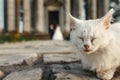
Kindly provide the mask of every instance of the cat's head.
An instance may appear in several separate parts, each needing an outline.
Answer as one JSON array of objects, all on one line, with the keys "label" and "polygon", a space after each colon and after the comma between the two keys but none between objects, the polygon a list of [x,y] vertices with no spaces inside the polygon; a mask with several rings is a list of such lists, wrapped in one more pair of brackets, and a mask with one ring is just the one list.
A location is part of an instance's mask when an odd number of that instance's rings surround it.
[{"label": "cat's head", "polygon": [[96,52],[98,49],[106,47],[109,43],[110,39],[111,39],[110,28],[111,23],[110,23],[112,19],[112,14],[113,16],[114,11],[112,8],[105,16],[99,19],[91,20],[81,20],[77,19],[69,14],[70,20],[71,30],[70,37],[72,42],[77,46],[79,50],[88,54]]}]

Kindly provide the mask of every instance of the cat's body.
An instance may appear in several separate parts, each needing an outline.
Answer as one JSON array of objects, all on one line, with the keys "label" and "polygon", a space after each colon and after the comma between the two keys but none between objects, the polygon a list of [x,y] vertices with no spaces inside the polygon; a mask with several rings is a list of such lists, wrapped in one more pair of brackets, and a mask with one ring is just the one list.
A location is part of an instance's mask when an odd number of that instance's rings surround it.
[{"label": "cat's body", "polygon": [[80,50],[82,63],[84,69],[88,69],[96,72],[98,77],[105,80],[110,80],[113,76],[116,69],[120,64],[120,28],[119,28],[120,26],[114,26],[112,27],[110,23],[112,17],[113,11],[112,9],[111,11],[109,11],[107,15],[100,19],[92,20],[79,20],[71,16],[70,15],[71,23],[71,28],[72,30],[70,35],[71,39],[71,42],[75,44],[76,47]]}]

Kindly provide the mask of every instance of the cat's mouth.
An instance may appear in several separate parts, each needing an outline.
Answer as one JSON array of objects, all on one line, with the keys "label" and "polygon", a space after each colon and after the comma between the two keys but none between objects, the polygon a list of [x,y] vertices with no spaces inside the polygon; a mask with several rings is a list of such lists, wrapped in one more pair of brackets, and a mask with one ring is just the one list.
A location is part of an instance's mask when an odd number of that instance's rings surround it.
[{"label": "cat's mouth", "polygon": [[90,52],[92,50],[85,49],[84,51],[86,52]]}]

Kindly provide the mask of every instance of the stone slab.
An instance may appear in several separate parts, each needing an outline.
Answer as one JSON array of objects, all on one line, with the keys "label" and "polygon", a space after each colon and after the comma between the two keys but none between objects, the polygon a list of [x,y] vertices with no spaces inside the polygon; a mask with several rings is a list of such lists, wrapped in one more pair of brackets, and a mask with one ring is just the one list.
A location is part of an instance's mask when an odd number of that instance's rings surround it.
[{"label": "stone slab", "polygon": [[28,54],[30,53],[26,54],[21,54],[23,53],[19,54],[15,53],[17,54],[0,54],[0,66],[8,66],[19,65],[23,63],[25,63],[29,65],[31,65],[38,59],[38,55],[36,54]]},{"label": "stone slab", "polygon": [[78,61],[80,57],[79,56],[78,54],[73,54],[77,51],[73,45],[68,41],[52,41],[48,40],[50,41],[32,41],[24,42],[16,43],[12,43],[0,44],[0,66],[10,66],[14,65],[21,64],[24,62],[28,63],[26,64],[31,64],[37,60],[38,58],[39,56],[39,59],[42,54],[43,56],[44,62],[65,62]]},{"label": "stone slab", "polygon": [[42,70],[39,68],[35,68],[37,69],[26,70],[13,72],[11,73],[2,80],[41,80],[42,76]]},{"label": "stone slab", "polygon": [[[73,46],[69,41],[29,41],[31,42],[26,42],[16,43],[12,44],[14,43],[7,44],[9,43],[0,45],[0,53],[20,53],[18,52],[24,53],[28,53],[26,52],[30,53],[34,52],[39,53],[49,53],[54,52],[52,53],[61,52],[76,52],[76,50]],[[20,50],[17,50],[18,49]]]},{"label": "stone slab", "polygon": [[59,72],[61,73],[56,73],[54,76],[57,78],[54,80],[99,80],[101,79],[97,79],[93,77],[94,78],[90,77],[89,77],[77,75],[71,73]]},{"label": "stone slab", "polygon": [[52,53],[48,54],[43,54],[43,62],[46,63],[53,63],[66,62],[75,62],[80,61],[80,54],[78,53],[66,53],[62,52],[64,53],[60,53],[50,54]]},{"label": "stone slab", "polygon": [[99,80],[95,75],[94,73],[88,71],[84,71],[82,68],[81,64],[79,63],[73,63],[69,64],[66,64],[61,66],[60,64],[55,64],[51,65],[52,74],[51,72],[52,76],[50,76],[51,80],[53,79],[51,78],[56,78],[53,80]]},{"label": "stone slab", "polygon": [[4,72],[0,70],[0,80],[5,76],[5,73]]},{"label": "stone slab", "polygon": [[[84,70],[82,69],[82,65],[79,63],[72,63],[63,65],[59,64],[53,64],[50,66],[51,72],[49,78],[50,76],[50,80],[100,80],[102,79],[98,79],[96,76],[96,73],[92,72],[93,71]],[[120,80],[120,74],[115,74],[115,75],[112,80]]]}]

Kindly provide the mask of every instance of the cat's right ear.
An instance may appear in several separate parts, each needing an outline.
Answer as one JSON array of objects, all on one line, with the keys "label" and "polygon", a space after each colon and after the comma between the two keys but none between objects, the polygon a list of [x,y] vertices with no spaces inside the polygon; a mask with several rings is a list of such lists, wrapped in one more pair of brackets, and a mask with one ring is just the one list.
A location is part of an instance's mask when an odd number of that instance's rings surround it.
[{"label": "cat's right ear", "polygon": [[70,20],[70,26],[73,27],[75,26],[76,22],[75,18],[69,13],[68,15]]},{"label": "cat's right ear", "polygon": [[70,25],[71,29],[75,29],[76,25],[78,20],[69,13],[68,16],[70,20]]}]

